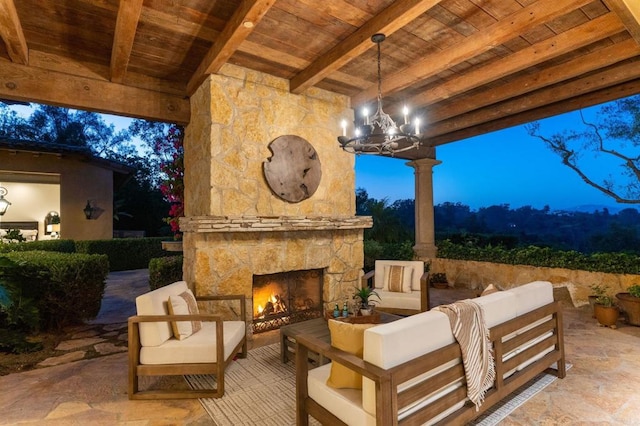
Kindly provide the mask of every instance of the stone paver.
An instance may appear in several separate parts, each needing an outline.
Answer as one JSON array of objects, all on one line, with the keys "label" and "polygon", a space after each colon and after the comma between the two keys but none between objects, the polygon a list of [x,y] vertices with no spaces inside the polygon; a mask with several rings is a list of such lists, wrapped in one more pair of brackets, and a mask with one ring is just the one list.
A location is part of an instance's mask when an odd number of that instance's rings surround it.
[{"label": "stone paver", "polygon": [[102,342],[106,340],[99,337],[93,337],[95,338],[90,338],[76,339],[64,341],[59,344],[55,349],[61,351],[66,351],[93,345]]},{"label": "stone paver", "polygon": [[46,367],[59,365],[80,360],[84,358],[86,351],[76,351],[72,352],[69,352],[63,355],[55,357],[51,357],[46,359],[37,365],[41,367]]}]

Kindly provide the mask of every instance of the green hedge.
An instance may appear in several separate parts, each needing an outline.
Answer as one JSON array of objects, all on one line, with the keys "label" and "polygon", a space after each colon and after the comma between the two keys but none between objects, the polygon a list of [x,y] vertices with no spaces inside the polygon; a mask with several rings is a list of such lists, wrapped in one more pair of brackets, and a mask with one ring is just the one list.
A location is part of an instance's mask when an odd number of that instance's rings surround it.
[{"label": "green hedge", "polygon": [[150,238],[133,238],[101,240],[75,241],[76,252],[88,254],[103,254],[107,255],[109,259],[110,271],[118,271],[148,268],[150,260],[153,258],[169,256],[173,254],[163,250],[160,242],[166,239],[158,236]]},{"label": "green hedge", "polygon": [[174,282],[182,280],[183,274],[183,256],[181,255],[168,257],[156,258],[151,259],[149,263],[149,281],[150,289],[153,290],[165,286]]},{"label": "green hedge", "polygon": [[22,286],[22,296],[34,301],[40,315],[40,325],[46,329],[57,328],[72,324],[79,324],[86,320],[95,318],[99,312],[109,269],[108,256],[71,253],[59,253],[39,251],[9,252],[2,255],[19,264],[20,282]]},{"label": "green hedge", "polygon": [[25,243],[0,243],[0,253],[6,253],[16,251],[48,251],[68,253],[74,253],[76,250],[75,242],[72,240],[42,240]]},{"label": "green hedge", "polygon": [[375,267],[375,260],[383,259],[386,260],[412,260],[414,255],[413,250],[413,241],[407,241],[400,243],[380,243],[374,240],[364,240],[364,271],[372,271]]},{"label": "green hedge", "polygon": [[623,253],[597,253],[589,255],[573,251],[564,251],[542,247],[530,246],[522,248],[508,249],[501,247],[478,247],[467,244],[455,244],[448,240],[437,241],[438,257],[450,259],[480,261],[498,263],[567,269],[620,274],[640,274],[640,256]]}]

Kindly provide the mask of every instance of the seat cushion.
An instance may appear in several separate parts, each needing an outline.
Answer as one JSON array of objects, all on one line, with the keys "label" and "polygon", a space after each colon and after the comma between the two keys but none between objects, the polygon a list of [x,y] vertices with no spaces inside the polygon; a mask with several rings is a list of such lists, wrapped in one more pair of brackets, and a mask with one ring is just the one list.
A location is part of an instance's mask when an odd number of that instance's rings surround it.
[{"label": "seat cushion", "polygon": [[[217,362],[217,358],[216,349],[217,345],[216,338],[216,322],[203,322],[203,327],[199,332],[195,333],[187,339],[181,341],[174,338],[169,339],[159,346],[145,346],[141,348],[140,355],[140,364],[203,363],[210,363]],[[244,321],[223,321],[224,349],[224,358],[226,359],[232,354],[232,350],[241,342],[244,337],[246,332]]]},{"label": "seat cushion", "polygon": [[420,291],[412,291],[409,293],[390,292],[382,290],[376,290],[380,300],[376,300],[376,305],[382,308],[390,308],[407,309],[421,311],[421,306]]},{"label": "seat cushion", "polygon": [[[137,315],[169,315],[167,304],[169,296],[180,294],[188,289],[186,281],[179,281],[136,297],[136,303]],[[140,339],[142,346],[157,346],[162,344],[173,336],[172,328],[170,322],[151,322],[139,324],[140,334]]]}]

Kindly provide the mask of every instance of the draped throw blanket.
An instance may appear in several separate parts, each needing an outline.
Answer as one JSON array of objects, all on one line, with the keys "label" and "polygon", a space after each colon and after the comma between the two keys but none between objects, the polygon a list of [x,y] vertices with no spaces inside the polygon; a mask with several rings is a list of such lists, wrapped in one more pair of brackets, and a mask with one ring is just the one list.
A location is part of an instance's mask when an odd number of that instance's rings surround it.
[{"label": "draped throw blanket", "polygon": [[476,405],[476,412],[484,401],[485,392],[492,386],[495,379],[495,367],[491,344],[489,331],[484,320],[484,312],[482,306],[470,300],[462,300],[449,305],[442,305],[433,309],[444,313],[448,316],[454,337],[460,345],[467,386],[467,396]]}]

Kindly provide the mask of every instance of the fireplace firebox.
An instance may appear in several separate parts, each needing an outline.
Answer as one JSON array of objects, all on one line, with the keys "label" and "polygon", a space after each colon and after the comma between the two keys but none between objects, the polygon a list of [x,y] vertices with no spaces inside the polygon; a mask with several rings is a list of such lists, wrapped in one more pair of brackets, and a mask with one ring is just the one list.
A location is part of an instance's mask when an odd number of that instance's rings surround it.
[{"label": "fireplace firebox", "polygon": [[292,271],[263,275],[254,275],[252,292],[253,300],[253,333],[259,333],[276,329],[288,324],[321,317],[323,315],[322,300],[323,270],[319,269]]}]

